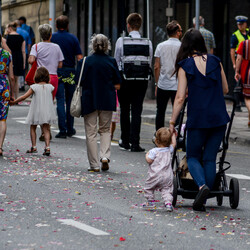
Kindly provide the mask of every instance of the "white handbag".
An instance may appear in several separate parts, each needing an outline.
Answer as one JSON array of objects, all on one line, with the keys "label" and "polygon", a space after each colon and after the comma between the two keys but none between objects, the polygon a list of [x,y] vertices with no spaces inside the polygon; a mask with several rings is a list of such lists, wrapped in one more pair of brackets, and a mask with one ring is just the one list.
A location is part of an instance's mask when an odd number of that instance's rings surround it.
[{"label": "white handbag", "polygon": [[71,103],[70,108],[70,112],[71,116],[76,117],[80,117],[81,115],[81,89],[80,85],[83,71],[86,58],[87,57],[84,57],[82,65],[78,82],[78,84],[74,92]]}]

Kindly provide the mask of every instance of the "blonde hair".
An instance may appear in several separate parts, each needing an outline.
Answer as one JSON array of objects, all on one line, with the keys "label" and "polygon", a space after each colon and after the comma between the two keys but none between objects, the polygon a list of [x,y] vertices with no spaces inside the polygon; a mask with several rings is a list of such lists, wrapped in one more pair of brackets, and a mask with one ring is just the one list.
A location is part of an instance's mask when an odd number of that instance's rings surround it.
[{"label": "blonde hair", "polygon": [[172,141],[172,134],[169,128],[165,127],[163,127],[159,129],[156,132],[156,136],[155,140],[157,144],[163,145],[165,147],[169,147]]},{"label": "blonde hair", "polygon": [[94,34],[91,38],[90,44],[89,47],[90,48],[92,53],[106,53],[106,55],[111,48],[110,42],[108,38],[105,35],[101,34]]}]

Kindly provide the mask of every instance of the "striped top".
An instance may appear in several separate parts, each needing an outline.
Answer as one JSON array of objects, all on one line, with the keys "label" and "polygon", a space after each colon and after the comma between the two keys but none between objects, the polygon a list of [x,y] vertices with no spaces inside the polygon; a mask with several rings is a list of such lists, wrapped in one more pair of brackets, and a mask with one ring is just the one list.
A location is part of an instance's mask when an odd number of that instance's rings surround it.
[{"label": "striped top", "polygon": [[242,83],[245,84],[250,85],[250,40],[246,40],[241,42],[237,51],[237,54],[242,55],[243,58],[240,69]]}]

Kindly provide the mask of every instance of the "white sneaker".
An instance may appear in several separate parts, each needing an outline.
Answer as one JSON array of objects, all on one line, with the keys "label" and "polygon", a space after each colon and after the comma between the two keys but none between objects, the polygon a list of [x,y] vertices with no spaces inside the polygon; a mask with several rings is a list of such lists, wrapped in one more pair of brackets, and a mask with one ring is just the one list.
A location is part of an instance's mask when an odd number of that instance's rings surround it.
[{"label": "white sneaker", "polygon": [[165,206],[167,211],[170,212],[174,211],[173,210],[173,207],[171,203],[167,203]]},{"label": "white sneaker", "polygon": [[154,203],[155,202],[149,201],[143,204],[143,208],[148,209],[155,209],[156,207]]},{"label": "white sneaker", "polygon": [[100,172],[100,168],[98,167],[90,167],[89,166],[88,171],[93,172]]},{"label": "white sneaker", "polygon": [[109,164],[109,159],[105,157],[101,159],[102,166],[101,167],[102,172],[103,171],[107,171],[109,169],[109,165],[108,162]]}]

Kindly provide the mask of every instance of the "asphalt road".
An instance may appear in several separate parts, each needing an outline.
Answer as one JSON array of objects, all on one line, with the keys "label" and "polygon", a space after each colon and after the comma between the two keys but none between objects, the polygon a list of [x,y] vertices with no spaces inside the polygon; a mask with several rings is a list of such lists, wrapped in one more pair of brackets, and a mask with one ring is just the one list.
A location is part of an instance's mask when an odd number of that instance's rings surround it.
[{"label": "asphalt road", "polygon": [[[4,149],[4,157],[0,159],[0,249],[131,249],[250,249],[250,243],[250,198],[250,161],[249,146],[231,144],[226,159],[233,165],[227,172],[229,180],[231,176],[240,178],[240,201],[238,209],[231,209],[229,205],[229,199],[225,196],[222,207],[218,207],[214,198],[208,200],[206,213],[192,211],[192,201],[178,196],[177,205],[173,213],[166,213],[159,193],[157,193],[157,209],[150,211],[142,209],[142,203],[144,202],[143,187],[147,171],[147,166],[144,153],[134,153],[120,150],[116,142],[112,143],[112,154],[109,172],[91,173],[87,171],[88,165],[86,151],[83,123],[83,119],[76,119],[76,125],[77,133],[75,137],[66,139],[53,139],[51,143],[51,157],[42,156],[44,145],[41,141],[37,143],[39,153],[34,155],[24,154],[30,146],[29,131],[28,125],[23,124],[28,111],[28,105],[20,105],[11,108],[8,119],[8,129]],[[142,124],[141,144],[148,150],[153,146],[151,140],[154,129],[154,125]],[[115,139],[119,139],[119,125],[115,133]],[[53,125],[52,130],[53,138],[58,128]]]}]

